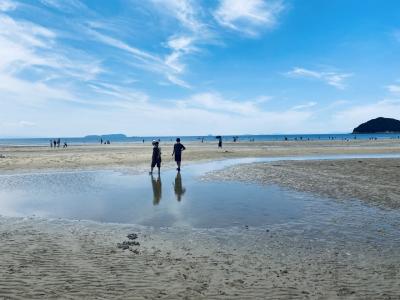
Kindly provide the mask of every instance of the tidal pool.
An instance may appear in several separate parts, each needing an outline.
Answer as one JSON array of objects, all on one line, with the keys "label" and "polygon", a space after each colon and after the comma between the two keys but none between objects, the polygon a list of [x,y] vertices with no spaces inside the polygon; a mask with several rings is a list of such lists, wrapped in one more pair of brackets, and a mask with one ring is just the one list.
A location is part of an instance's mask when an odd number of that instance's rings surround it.
[{"label": "tidal pool", "polygon": [[0,175],[0,214],[6,216],[33,216],[49,218],[62,218],[76,220],[90,220],[111,223],[126,223],[158,227],[181,226],[189,226],[195,228],[214,228],[242,226],[263,227],[279,224],[307,224],[312,227],[327,223],[347,221],[346,225],[355,224],[365,226],[372,223],[377,216],[395,218],[399,214],[367,206],[357,201],[339,202],[314,196],[309,194],[295,192],[272,185],[265,186],[235,182],[214,182],[202,181],[198,178],[208,172],[236,164],[294,159],[331,159],[385,157],[399,157],[395,155],[369,155],[309,157],[261,158],[234,159],[184,166],[181,174],[173,170],[162,171],[161,175],[135,175],[122,171],[85,171]]}]

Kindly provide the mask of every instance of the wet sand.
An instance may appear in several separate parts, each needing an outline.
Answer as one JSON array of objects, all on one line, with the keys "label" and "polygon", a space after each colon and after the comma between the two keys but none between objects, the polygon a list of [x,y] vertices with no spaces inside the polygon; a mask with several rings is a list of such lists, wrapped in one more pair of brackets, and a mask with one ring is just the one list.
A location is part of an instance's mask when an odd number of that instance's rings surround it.
[{"label": "wet sand", "polygon": [[[186,228],[166,228],[156,229],[131,225],[103,224],[93,222],[0,217],[0,299],[41,299],[45,298],[92,299],[124,298],[129,299],[267,299],[400,299],[400,252],[399,221],[387,220],[384,214],[372,222],[363,222],[362,216],[348,219],[339,216],[326,226],[311,227],[306,223],[290,223],[261,228],[240,228],[205,230]],[[276,183],[303,191],[310,191],[340,198],[365,196],[367,201],[381,201],[383,194],[389,207],[398,207],[398,180],[400,159],[363,159],[347,161],[285,162],[238,166],[209,175],[213,178],[268,183]],[[21,172],[25,171],[106,168],[131,168],[139,173],[147,169],[152,147],[131,144],[104,146],[78,146],[67,149],[50,149],[42,147],[0,147],[0,153],[6,156],[0,159],[0,172]],[[367,153],[400,153],[400,143],[394,140],[380,141],[278,142],[225,144],[224,149],[218,150],[214,144],[188,144],[184,156],[185,162],[240,157],[248,157]],[[173,165],[169,152],[171,145],[162,145],[166,168]],[[131,233],[138,233],[138,238],[132,241],[126,237]],[[328,181],[331,188],[324,191]]]},{"label": "wet sand", "polygon": [[345,200],[353,198],[377,205],[390,208],[400,208],[400,187],[399,183],[400,173],[400,159],[396,158],[379,158],[377,159],[357,159],[335,160],[295,161],[283,161],[267,163],[240,165],[229,168],[209,174],[208,179],[219,180],[237,180],[247,182],[255,182],[265,184],[272,183],[302,192],[307,192],[336,199]]},{"label": "wet sand", "polygon": [[[27,147],[23,146],[15,147],[0,146],[0,154],[6,156],[0,159],[0,171],[5,172],[11,171],[52,170],[90,169],[109,168],[132,168],[142,171],[147,170],[151,159],[151,144],[132,144],[92,145],[76,146],[72,145],[66,149],[52,149],[48,147]],[[363,140],[353,140],[351,141],[289,141],[224,143],[224,149],[217,149],[216,143],[184,143],[187,148],[183,155],[183,163],[210,160],[245,157],[284,156],[337,154],[400,153],[400,140],[379,140],[375,141]],[[173,167],[174,163],[171,156],[172,150],[172,144],[161,143],[163,167]]]},{"label": "wet sand", "polygon": [[[399,241],[392,232],[387,232],[384,241],[380,240],[383,233],[365,234],[361,225],[358,235],[352,238],[344,232],[312,232],[319,230],[307,228],[307,224],[265,228],[241,228],[229,230],[153,229],[141,227],[79,222],[0,218],[0,298],[11,299],[41,299],[45,298],[92,299],[124,298],[129,299],[280,299],[338,299],[398,299],[400,295],[400,276],[399,269],[400,255],[398,251]],[[133,240],[141,245],[131,245],[125,251],[117,246],[125,241],[133,242],[125,236],[135,232],[139,237]]]}]

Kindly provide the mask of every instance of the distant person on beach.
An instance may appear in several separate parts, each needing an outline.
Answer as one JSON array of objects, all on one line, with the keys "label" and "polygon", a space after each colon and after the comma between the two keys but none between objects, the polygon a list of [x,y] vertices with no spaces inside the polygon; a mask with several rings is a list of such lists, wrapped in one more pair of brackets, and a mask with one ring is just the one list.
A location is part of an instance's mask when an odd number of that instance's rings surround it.
[{"label": "distant person on beach", "polygon": [[59,137],[57,140],[57,146],[59,149],[60,145],[61,142]]},{"label": "distant person on beach", "polygon": [[172,156],[174,156],[177,164],[177,171],[180,172],[181,162],[182,151],[186,149],[180,142],[180,138],[178,138],[177,137],[176,142],[174,145]]},{"label": "distant person on beach", "polygon": [[222,137],[219,137],[218,142],[218,148],[222,148]]},{"label": "distant person on beach", "polygon": [[103,139],[101,137],[100,143],[103,144]]},{"label": "distant person on beach", "polygon": [[50,140],[50,147],[53,148],[53,142],[54,141]]},{"label": "distant person on beach", "polygon": [[151,165],[151,170],[149,174],[153,174],[153,170],[156,165],[158,169],[158,174],[160,174],[161,160],[161,149],[159,146],[159,142],[154,140],[153,139],[152,146],[153,144],[153,149]]},{"label": "distant person on beach", "polygon": [[56,148],[57,142],[58,141],[54,140],[53,141],[54,148]]},{"label": "distant person on beach", "polygon": [[68,146],[66,141],[65,140],[63,147],[63,148],[67,148]]}]

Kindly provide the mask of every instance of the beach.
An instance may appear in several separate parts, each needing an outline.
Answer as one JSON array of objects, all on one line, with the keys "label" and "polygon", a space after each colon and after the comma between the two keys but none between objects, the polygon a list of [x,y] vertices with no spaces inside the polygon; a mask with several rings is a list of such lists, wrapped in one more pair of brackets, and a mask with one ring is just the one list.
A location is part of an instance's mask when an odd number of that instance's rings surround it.
[{"label": "beach", "polygon": [[[152,147],[150,143],[144,144],[140,143],[106,145],[70,145],[67,149],[59,148],[53,149],[49,147],[37,146],[0,146],[0,153],[5,157],[0,159],[0,171],[5,172],[12,171],[23,172],[42,170],[102,169],[107,168],[129,168],[142,171],[148,169],[151,161]],[[184,140],[182,142],[187,148],[183,155],[183,165],[191,162],[246,157],[307,156],[346,154],[400,153],[400,139],[383,139],[381,140],[317,141],[287,141],[265,142],[251,142],[225,143],[222,149],[217,149],[217,142],[198,143],[192,142],[186,144]],[[174,165],[172,154],[173,143],[161,143],[163,166],[170,167]]]},{"label": "beach", "polygon": [[387,158],[369,159],[357,158],[359,159],[331,160],[295,161],[283,161],[267,163],[248,164],[235,166],[207,175],[207,180],[236,180],[246,182],[255,182],[263,184],[274,184],[298,191],[311,193],[339,200],[359,199],[368,203],[390,208],[400,208],[400,187],[398,183],[400,176],[400,158]]},{"label": "beach", "polygon": [[[382,244],[377,237],[363,233],[363,228],[359,228],[360,234],[354,237],[343,234],[339,243],[332,232],[318,232],[317,237],[305,226],[274,227],[258,229],[248,228],[229,230],[153,229],[130,226],[54,220],[16,219],[0,219],[0,294],[3,299],[41,299],[45,298],[94,299],[126,298],[133,299],[285,299],[319,299],[323,298],[368,299],[395,299],[400,297],[398,240]],[[136,232],[140,246],[131,246],[126,250],[118,249],[118,244],[128,240],[127,235]],[[386,232],[389,238],[395,237],[394,232]]]},{"label": "beach", "polygon": [[[248,226],[244,224],[225,228],[163,227],[122,224],[30,216],[20,217],[0,216],[0,299],[41,299],[45,298],[94,299],[126,298],[131,299],[289,299],[396,299],[400,297],[400,243],[398,211],[400,201],[397,179],[400,174],[400,158],[373,158],[301,161],[288,161],[285,157],[315,158],[321,155],[400,154],[400,143],[396,140],[373,141],[302,141],[250,143],[225,143],[223,149],[217,149],[216,144],[184,143],[187,149],[183,155],[183,175],[186,165],[200,162],[247,157],[282,157],[280,161],[237,165],[207,174],[197,180],[229,182],[241,182],[260,185],[275,185],[280,189],[296,191],[301,198],[324,197],[321,201],[326,209],[303,218],[301,222],[293,221],[262,226]],[[43,147],[1,147],[0,169],[3,174],[92,170],[129,170],[133,175],[148,172],[152,146],[139,144],[102,145],[71,146],[67,149],[51,149]],[[172,144],[161,144],[163,155],[163,170],[175,167],[171,156]],[[333,213],[329,208],[343,207],[340,214]],[[346,214],[346,208],[355,214]]]}]

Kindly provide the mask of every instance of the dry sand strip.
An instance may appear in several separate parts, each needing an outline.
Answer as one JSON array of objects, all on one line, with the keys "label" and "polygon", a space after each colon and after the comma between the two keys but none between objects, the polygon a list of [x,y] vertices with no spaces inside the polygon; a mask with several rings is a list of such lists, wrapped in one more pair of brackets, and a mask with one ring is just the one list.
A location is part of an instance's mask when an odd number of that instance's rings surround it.
[{"label": "dry sand strip", "polygon": [[343,200],[354,198],[378,205],[390,208],[400,208],[400,159],[396,158],[379,158],[377,159],[362,159],[328,160],[290,161],[283,161],[266,163],[239,165],[209,174],[205,177],[215,180],[237,180],[245,182],[256,182],[264,184],[274,183],[298,191],[315,193],[320,195]]},{"label": "dry sand strip", "polygon": [[[127,144],[71,146],[66,149],[51,149],[47,147],[28,147],[22,146],[16,147],[4,146],[0,147],[0,154],[4,156],[0,161],[0,172],[14,171],[18,172],[34,170],[60,170],[106,168],[114,168],[118,167],[127,168],[132,167],[141,171],[149,169],[152,152],[150,144],[131,143]],[[399,153],[400,153],[400,140],[379,140],[375,141],[363,140],[353,140],[351,141],[294,141],[252,142],[224,143],[224,149],[218,149],[215,143],[203,143],[195,142],[187,143],[183,156],[183,163],[230,158],[251,157],[295,156],[314,155],[343,154]],[[161,143],[163,164],[164,168],[175,165],[171,156],[172,150],[172,143]]]},{"label": "dry sand strip", "polygon": [[[385,245],[377,243],[372,236],[363,240],[346,237],[341,241],[332,241],[328,233],[322,233],[325,239],[307,237],[307,228],[285,228],[221,230],[161,229],[156,230],[142,227],[100,224],[84,222],[52,221],[33,219],[12,219],[0,217],[0,299],[339,299],[400,299],[400,266],[399,241]],[[138,234],[137,243],[124,250],[117,246],[124,241],[133,242],[126,237],[132,233]]]}]

